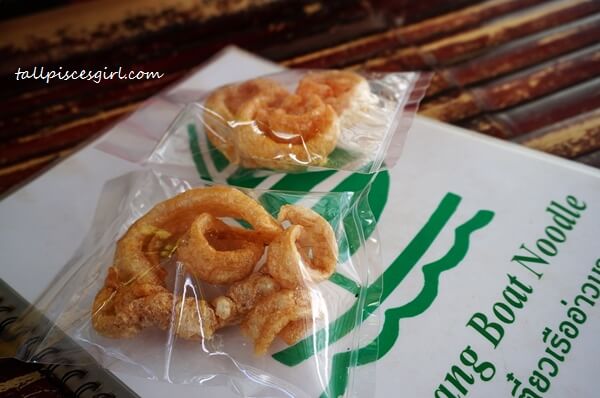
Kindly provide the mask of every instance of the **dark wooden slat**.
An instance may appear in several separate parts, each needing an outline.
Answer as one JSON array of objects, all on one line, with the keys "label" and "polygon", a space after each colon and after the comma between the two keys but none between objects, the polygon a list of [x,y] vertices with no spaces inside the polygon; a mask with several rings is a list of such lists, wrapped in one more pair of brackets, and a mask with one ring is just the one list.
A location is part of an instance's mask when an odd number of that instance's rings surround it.
[{"label": "dark wooden slat", "polygon": [[0,193],[6,194],[8,190],[42,172],[55,162],[67,156],[73,152],[69,150],[59,152],[37,158],[30,159],[22,163],[4,168],[0,168]]},{"label": "dark wooden slat", "polygon": [[600,150],[596,151],[580,157],[578,157],[574,160],[576,161],[593,167],[600,168]]},{"label": "dark wooden slat", "polygon": [[114,108],[108,111],[97,113],[92,116],[85,118],[79,118],[73,122],[68,123],[51,129],[46,129],[36,134],[20,139],[0,145],[0,168],[14,163],[23,162],[32,157],[37,157],[53,153],[74,147],[84,141],[92,138],[109,126],[113,124],[125,115],[135,110],[140,105],[135,103],[118,108]]},{"label": "dark wooden slat", "polygon": [[[190,47],[213,48],[209,53],[203,52],[196,57],[197,64],[228,44],[236,44],[256,51],[265,50],[268,46],[287,42],[293,46],[297,38],[323,33],[321,46],[333,45],[336,40],[348,39],[348,33],[341,39],[330,27],[334,21],[340,25],[354,26],[370,17],[371,11],[357,0],[310,1],[320,7],[317,12],[310,11],[308,0],[277,2],[269,0],[253,0],[252,3],[266,3],[250,12],[227,13],[212,15],[210,19],[194,18],[195,11],[191,13],[177,9],[162,10],[168,17],[152,14],[149,21],[141,17],[132,22],[123,15],[111,16],[116,20],[114,30],[120,34],[96,37],[88,32],[74,45],[62,37],[57,37],[53,49],[42,46],[17,50],[11,47],[0,51],[3,61],[0,65],[0,75],[12,74],[19,67],[23,68],[35,65],[48,65],[65,66],[78,70],[90,65],[97,70],[99,58],[107,65],[119,65],[167,56]],[[168,19],[170,23],[154,25],[152,21],[154,17]],[[139,33],[134,34],[124,34],[130,26]],[[366,34],[367,32],[356,29],[355,35]],[[378,25],[369,29],[382,29],[386,27]],[[188,2],[191,0],[170,0],[174,2]],[[28,24],[32,21],[22,21],[19,26]],[[8,28],[0,23],[0,31]],[[215,0],[211,0],[207,2],[219,3]]]},{"label": "dark wooden slat", "polygon": [[[94,111],[100,111],[110,106],[120,106],[121,102],[107,101],[106,98],[120,98],[136,101],[152,94],[170,81],[183,75],[187,69],[197,64],[223,46],[227,38],[217,38],[218,42],[208,42],[203,44],[209,47],[191,47],[181,46],[176,52],[170,51],[167,55],[154,58],[147,62],[140,64],[129,65],[125,70],[151,70],[164,72],[166,76],[155,84],[154,89],[146,82],[131,83],[127,81],[112,80],[96,85],[89,82],[73,81],[66,82],[58,81],[52,81],[49,85],[38,82],[39,89],[29,91],[24,95],[8,98],[0,102],[0,111],[6,114],[4,125],[0,125],[0,129],[5,131],[0,136],[9,137],[27,134],[37,130],[43,125],[61,123],[69,121],[68,115],[76,117],[78,112],[84,116]],[[97,63],[95,56],[88,67],[93,68]],[[39,110],[35,109],[43,104],[47,105]],[[90,87],[93,91],[90,96]]]},{"label": "dark wooden slat", "polygon": [[529,69],[516,74],[510,75],[474,89],[462,91],[451,99],[445,97],[423,104],[421,113],[439,120],[453,122],[477,115],[485,111],[496,111],[532,100],[593,77],[597,76],[600,69],[600,45],[596,45],[577,52]]},{"label": "dark wooden slat", "polygon": [[540,129],[544,127],[595,109],[600,109],[600,77],[599,77],[528,103],[502,112],[487,114],[462,124],[464,127],[490,135],[505,139],[509,139]]},{"label": "dark wooden slat", "polygon": [[[304,13],[302,6],[299,13],[289,14],[297,9],[293,7],[282,14],[271,15],[275,11],[271,9],[262,9],[252,14],[252,18],[243,15],[229,15],[202,23],[183,26],[176,25],[157,32],[149,32],[144,36],[117,43],[112,47],[100,50],[90,48],[90,52],[71,56],[67,59],[44,64],[46,70],[57,70],[61,67],[65,70],[97,70],[104,65],[122,66],[124,70],[152,70],[163,72],[175,69],[182,70],[196,66],[227,45],[233,43],[258,52],[263,50],[273,43],[294,42],[304,36],[317,32],[326,33],[321,35],[322,41],[320,45],[327,45],[333,41],[339,40],[337,36],[328,31],[332,23],[332,15],[338,16],[342,28],[347,21],[349,29],[369,16],[368,10],[348,2],[338,0],[330,2],[318,13]],[[10,98],[25,91],[42,91],[49,85],[37,80],[16,81],[7,61],[23,68],[34,58],[36,54],[24,54],[25,60],[21,63],[14,57],[7,58],[0,64],[0,68],[10,69],[10,75],[5,75],[0,98]],[[58,88],[68,82],[54,80],[50,86]],[[276,20],[269,24],[269,18]],[[230,26],[235,26],[236,30],[231,30]],[[158,65],[159,69],[149,69]],[[354,34],[361,34],[360,30]]]},{"label": "dark wooden slat", "polygon": [[570,158],[578,157],[595,151],[600,150],[600,111],[597,110],[592,112],[580,115],[574,118],[566,120],[561,123],[542,130],[533,132],[523,137],[519,137],[517,142],[529,147],[560,156]]},{"label": "dark wooden slat", "polygon": [[433,18],[439,15],[443,14],[478,3],[484,2],[486,0],[455,0],[451,1],[445,0],[428,0],[424,1],[404,0],[371,0],[370,2],[375,9],[380,9],[386,12],[393,20],[393,25],[407,25],[427,19]]},{"label": "dark wooden slat", "polygon": [[[25,135],[34,133],[44,126],[51,127],[66,123],[79,117],[85,117],[91,114],[128,102],[145,98],[155,93],[158,89],[187,72],[187,68],[198,64],[198,54],[203,53],[206,57],[221,47],[225,43],[218,43],[208,50],[204,52],[196,48],[185,49],[170,53],[168,57],[162,57],[154,58],[149,62],[142,65],[133,65],[131,69],[158,70],[166,71],[167,77],[150,86],[148,82],[132,83],[115,81],[108,84],[95,86],[87,82],[61,82],[56,86],[52,85],[52,90],[47,87],[33,92],[27,92],[24,96],[8,99],[8,104],[0,104],[0,110],[17,113],[4,122],[0,134],[6,138]],[[50,104],[36,110],[41,104]],[[168,73],[174,66],[176,70]],[[222,41],[227,39],[218,38]]]},{"label": "dark wooden slat", "polygon": [[[0,69],[10,62],[17,66],[21,61],[35,62],[35,56],[49,56],[57,62],[44,65],[49,68],[61,66],[72,69],[98,69],[99,65],[121,65],[127,70],[163,71],[166,77],[158,81],[111,81],[100,84],[55,81],[48,85],[34,81],[15,82],[12,75],[4,75],[0,96],[0,142],[0,182],[17,180],[73,148],[113,122],[122,110],[150,96],[206,59],[227,44],[235,43],[276,60],[298,53],[308,53],[286,61],[286,65],[317,66],[347,65],[379,56],[370,65],[383,64],[382,69],[413,68],[418,65],[439,70],[430,94],[441,93],[423,103],[423,113],[454,122],[471,118],[462,125],[506,138],[520,137],[532,146],[592,164],[598,144],[596,122],[589,112],[598,107],[598,42],[600,1],[494,0],[442,14],[451,7],[458,8],[481,0],[411,2],[407,0],[373,0],[371,10],[368,2],[356,0],[349,1],[293,0],[279,3],[266,0],[264,5],[247,12],[222,15],[196,21],[185,15],[178,19],[180,8],[166,18],[176,17],[177,22],[156,26],[156,30],[143,30],[151,19],[128,20],[114,14],[117,30],[125,22],[130,28],[105,36],[86,52],[64,50],[65,46],[81,46],[90,38],[84,35],[81,42],[59,41],[70,35],[63,36],[45,55],[41,47],[0,59]],[[389,30],[359,39],[355,38],[390,26],[399,19],[418,20],[429,12],[425,3],[432,4],[431,14],[439,17]],[[192,0],[171,0],[182,4]]]},{"label": "dark wooden slat", "polygon": [[[22,137],[21,140],[27,140],[26,136],[36,132],[45,131],[69,122],[129,104],[133,101],[139,101],[145,99],[182,77],[183,73],[170,73],[162,78],[130,84],[123,84],[110,87],[97,88],[93,83],[86,82],[76,87],[80,93],[74,98],[61,101],[52,102],[47,106],[27,112],[27,106],[19,108],[26,112],[21,112],[0,122],[0,140],[13,139],[5,144],[9,146],[19,141],[16,137]],[[61,92],[56,92],[59,100]]]},{"label": "dark wooden slat", "polygon": [[136,0],[123,1],[117,0],[104,0],[102,6],[94,2],[77,4],[46,12],[12,20],[0,24],[0,53],[2,57],[11,56],[19,62],[15,63],[8,60],[4,63],[14,66],[24,65],[18,54],[26,54],[26,58],[40,64],[79,53],[93,51],[140,36],[144,36],[149,32],[162,30],[174,25],[204,21],[230,14],[238,14],[247,9],[268,6],[274,0],[253,0],[221,2],[217,1],[173,0],[169,2],[159,3]]},{"label": "dark wooden slat", "polygon": [[524,0],[520,1],[508,0],[495,0],[472,6],[411,25],[390,30],[386,32],[367,37],[320,51],[314,52],[284,61],[283,65],[290,67],[306,67],[323,68],[338,67],[362,61],[385,51],[409,44],[417,44],[445,34],[453,33],[479,24],[491,17],[501,15],[539,3],[544,0]]},{"label": "dark wooden slat", "polygon": [[600,13],[592,16],[555,29],[551,31],[545,31],[495,49],[484,55],[473,58],[466,62],[440,70],[434,73],[427,95],[431,96],[450,87],[464,86],[488,79],[551,59],[559,55],[584,47],[591,44],[600,42]]},{"label": "dark wooden slat", "polygon": [[491,48],[525,36],[573,21],[591,14],[600,10],[600,2],[591,0],[569,0],[553,2],[524,11],[513,17],[506,17],[476,29],[461,33],[417,47],[413,47],[402,49],[387,56],[370,60],[360,67],[370,70],[385,71],[420,69],[448,65],[474,55],[483,50]]},{"label": "dark wooden slat", "polygon": [[7,398],[24,398],[28,397],[43,398],[74,398],[74,394],[68,391],[60,385],[59,381],[54,379],[45,372],[42,366],[38,364],[22,362],[12,358],[0,358],[0,388],[2,389],[1,396]]},{"label": "dark wooden slat", "polygon": [[476,87],[472,91],[478,101],[484,104],[485,110],[496,110],[501,109],[531,100],[598,75],[600,68],[600,43],[590,47],[570,54],[528,70],[508,77],[499,79],[483,87]]},{"label": "dark wooden slat", "polygon": [[[90,101],[94,98],[103,99],[107,92],[112,92],[112,96],[127,99],[129,95],[136,96],[139,91],[147,90],[151,93],[176,80],[184,75],[185,71],[167,69],[160,72],[165,74],[162,78],[151,80],[104,80],[99,84],[87,81],[54,81],[37,89],[25,90],[10,98],[0,99],[0,113],[4,119],[0,124],[7,124],[12,118],[36,112],[44,112],[43,109],[53,107],[59,111],[64,108],[73,108],[77,106],[77,101]],[[15,134],[5,135],[0,132],[0,137],[11,137]],[[132,70],[140,70],[143,66],[134,66]],[[154,86],[153,90],[148,86]]]},{"label": "dark wooden slat", "polygon": [[67,0],[38,0],[33,2],[18,0],[3,0],[1,4],[2,6],[2,11],[0,14],[0,20],[4,20],[39,12],[52,8],[67,4],[71,1]]},{"label": "dark wooden slat", "polygon": [[274,44],[268,45],[258,50],[261,55],[267,58],[277,61],[312,51],[317,48],[325,48],[370,34],[384,30],[388,27],[385,16],[380,13],[376,13],[363,19],[345,23],[341,20],[330,35],[323,35],[321,31],[317,31],[313,34],[304,37],[299,37],[295,40],[288,36],[288,42],[282,41]]}]

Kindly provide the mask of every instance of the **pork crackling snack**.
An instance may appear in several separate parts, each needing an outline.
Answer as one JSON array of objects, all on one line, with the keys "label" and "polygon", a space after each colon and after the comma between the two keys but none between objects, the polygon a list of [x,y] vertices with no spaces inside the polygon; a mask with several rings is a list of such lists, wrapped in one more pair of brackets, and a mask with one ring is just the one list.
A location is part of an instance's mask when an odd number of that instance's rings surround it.
[{"label": "pork crackling snack", "polygon": [[[337,261],[338,248],[332,228],[318,213],[300,206],[288,205],[281,207],[277,221],[256,201],[237,189],[219,186],[192,189],[159,203],[132,225],[117,243],[113,264],[109,268],[104,285],[95,297],[92,310],[92,325],[99,334],[112,338],[132,338],[147,328],[168,329],[176,324],[174,334],[185,339],[211,339],[219,329],[238,324],[244,333],[253,340],[256,354],[264,354],[278,335],[287,343],[292,344],[304,336],[311,319],[319,316],[311,288],[333,274]],[[214,298],[177,297],[167,285],[168,268],[179,262],[200,281],[224,287],[224,293]],[[244,220],[252,229],[228,225],[223,219]],[[266,266],[258,266],[266,250],[267,254]]]},{"label": "pork crackling snack", "polygon": [[232,162],[247,168],[267,168],[288,171],[297,170],[311,166],[322,166],[336,147],[341,134],[355,123],[360,108],[374,103],[367,80],[360,75],[349,71],[307,72],[299,82],[295,92],[290,92],[278,82],[263,77],[242,83],[229,85],[215,90],[204,102],[204,121],[206,133],[212,144]]}]

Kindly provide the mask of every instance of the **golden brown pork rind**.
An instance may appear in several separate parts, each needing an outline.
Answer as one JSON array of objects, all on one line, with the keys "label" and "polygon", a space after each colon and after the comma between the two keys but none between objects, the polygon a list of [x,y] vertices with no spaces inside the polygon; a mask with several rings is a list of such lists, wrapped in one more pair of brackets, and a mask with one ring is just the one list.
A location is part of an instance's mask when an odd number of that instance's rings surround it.
[{"label": "golden brown pork rind", "polygon": [[256,354],[260,355],[264,354],[277,336],[289,323],[310,317],[312,313],[311,300],[309,292],[305,290],[296,289],[296,290],[283,289],[272,294],[259,301],[241,324],[242,331],[253,340],[255,345],[254,349]]},{"label": "golden brown pork rind", "polygon": [[[253,230],[243,233],[254,238],[248,245],[254,245],[256,241],[269,242],[281,232],[281,227],[258,203],[240,191],[233,188],[217,186],[190,190],[158,204],[133,224],[118,242],[113,265],[109,270],[105,284],[95,298],[92,311],[92,324],[98,332],[108,337],[133,337],[142,329],[153,324],[158,327],[171,320],[159,319],[158,313],[165,317],[177,306],[187,308],[187,304],[168,296],[165,279],[167,274],[160,263],[160,256],[156,254],[163,240],[166,246],[188,232],[193,222],[203,213],[208,213],[215,217],[231,217],[244,220],[252,225]],[[214,330],[211,320],[214,316],[214,310],[203,303],[201,307],[207,318],[207,328],[202,332],[198,327],[200,323],[193,323],[193,315],[183,311],[181,320],[182,326],[180,330],[188,337],[194,334],[190,331],[196,326],[196,334],[211,337]],[[210,261],[220,261],[212,258],[204,265],[211,268]],[[154,302],[153,297],[162,297]],[[135,312],[144,310],[143,314]],[[194,266],[190,270],[194,272]],[[166,305],[170,301],[170,306]]]},{"label": "golden brown pork rind", "polygon": [[[153,327],[174,332],[176,336],[186,339],[211,339],[218,329],[240,323],[243,331],[254,340],[256,354],[264,354],[277,335],[290,345],[305,335],[314,318],[318,317],[311,305],[310,285],[328,278],[334,271],[337,260],[337,246],[334,233],[328,222],[312,210],[292,205],[282,206],[276,221],[255,201],[236,189],[225,187],[211,187],[191,190],[158,204],[132,225],[118,243],[114,263],[110,268],[104,285],[95,298],[92,311],[92,324],[101,335],[114,338],[133,337],[143,329]],[[163,266],[168,259],[180,262],[199,279],[208,283],[229,285],[225,293],[209,302],[195,297],[177,297],[167,290],[166,271]],[[225,216],[245,220],[253,226],[251,230],[229,226],[217,218]],[[266,263],[260,270],[255,270],[267,244],[269,248]],[[281,224],[290,222],[291,226],[284,231]]]},{"label": "golden brown pork rind", "polygon": [[203,213],[194,220],[189,231],[178,246],[176,252],[177,258],[189,270],[201,280],[213,284],[230,284],[243,279],[252,273],[256,264],[262,256],[264,251],[264,246],[262,242],[243,239],[246,231],[242,229],[229,226],[208,213]]},{"label": "golden brown pork rind", "polygon": [[295,93],[291,93],[276,82],[262,78],[223,87],[214,91],[205,102],[204,120],[208,138],[231,162],[249,168],[268,168],[286,171],[300,170],[310,166],[319,166],[325,164],[330,153],[335,149],[340,133],[340,118],[343,112],[349,108],[361,89],[368,88],[366,80],[361,76],[353,72],[343,71],[310,72],[302,78]]},{"label": "golden brown pork rind", "polygon": [[338,115],[341,115],[351,104],[356,94],[356,90],[361,86],[368,85],[367,81],[361,76],[351,71],[341,71],[334,70],[330,71],[308,72],[300,81],[296,93],[301,96],[312,95],[318,95],[326,104],[331,105]]},{"label": "golden brown pork rind", "polygon": [[268,103],[281,101],[289,92],[275,82],[267,79],[255,79],[241,84],[234,84],[222,87],[212,92],[205,102],[204,123],[207,136],[213,145],[227,157],[229,161],[236,164],[240,162],[240,153],[235,147],[238,121],[240,122],[239,116],[240,108],[248,103],[264,102]]},{"label": "golden brown pork rind", "polygon": [[316,166],[324,164],[327,160],[327,156],[334,150],[340,133],[339,120],[334,110],[317,96],[302,97],[295,95],[290,95],[280,104],[269,105],[261,101],[246,104],[240,110],[239,116],[241,120],[254,121],[247,124],[242,123],[237,130],[234,143],[240,154],[241,165],[248,168],[264,167],[282,170],[297,170],[311,165]]},{"label": "golden brown pork rind", "polygon": [[330,277],[334,272],[337,262],[338,248],[334,232],[329,223],[317,213],[310,209],[293,205],[285,205],[280,209],[278,220],[281,224],[288,220],[292,225],[271,242],[269,246],[265,271],[271,275],[282,287],[291,288],[304,285],[306,281],[317,283]]}]

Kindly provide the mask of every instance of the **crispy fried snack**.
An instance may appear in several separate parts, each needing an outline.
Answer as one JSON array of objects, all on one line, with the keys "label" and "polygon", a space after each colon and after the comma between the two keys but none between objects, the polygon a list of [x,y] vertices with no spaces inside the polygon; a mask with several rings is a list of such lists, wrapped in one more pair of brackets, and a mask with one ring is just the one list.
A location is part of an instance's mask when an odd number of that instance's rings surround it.
[{"label": "crispy fried snack", "polygon": [[245,279],[235,283],[230,286],[225,296],[219,296],[212,301],[220,325],[225,326],[239,323],[256,304],[259,300],[281,289],[279,285],[271,276],[259,272],[255,272]]},{"label": "crispy fried snack", "polygon": [[181,337],[188,339],[211,338],[217,326],[216,318],[213,310],[201,299],[198,304],[195,299],[189,298],[184,301],[178,300],[163,286],[133,282],[125,287],[119,280],[119,273],[117,268],[110,266],[105,285],[96,296],[93,306],[92,323],[95,329],[104,336],[114,338],[126,338],[133,337],[146,327],[154,326],[166,330],[172,325],[176,334]]},{"label": "crispy fried snack", "polygon": [[147,296],[134,301],[130,305],[131,313],[139,315],[141,327],[143,328],[155,326],[162,330],[166,330],[173,326],[175,334],[179,337],[190,340],[195,340],[203,338],[210,339],[219,326],[215,312],[205,300],[197,300],[192,297],[186,298],[182,300],[174,298],[173,294],[166,292],[162,292],[151,296]]},{"label": "crispy fried snack", "polygon": [[291,288],[302,285],[306,281],[319,282],[328,278],[333,274],[337,261],[338,248],[334,232],[328,222],[317,213],[310,209],[299,206],[288,205],[281,207],[278,218],[279,222],[289,221],[292,225],[270,243],[269,247],[265,269],[282,287]]},{"label": "crispy fried snack", "polygon": [[292,322],[308,318],[312,315],[311,299],[308,291],[299,289],[294,290],[284,289],[272,294],[260,300],[247,316],[241,325],[242,331],[254,341],[256,354],[261,355],[265,353],[278,334]]},{"label": "crispy fried snack", "polygon": [[158,204],[145,215],[136,221],[118,243],[115,257],[114,266],[121,271],[123,280],[135,279],[151,284],[158,284],[161,279],[157,274],[157,268],[158,264],[151,261],[152,257],[147,255],[147,245],[152,238],[177,239],[187,232],[194,221],[203,213],[208,213],[216,217],[230,217],[247,221],[253,228],[256,240],[270,241],[280,233],[281,228],[273,218],[255,201],[238,190],[229,187],[215,186],[211,187],[190,190]]},{"label": "crispy fried snack", "polygon": [[308,73],[300,82],[296,91],[298,95],[304,96],[309,95],[317,95],[327,104],[332,106],[336,113],[341,116],[343,112],[351,106],[353,102],[365,89],[370,92],[367,81],[361,76],[353,72],[347,71],[324,71]]},{"label": "crispy fried snack", "polygon": [[[231,285],[226,294],[226,295],[215,298],[211,303],[216,315],[218,327],[221,327],[238,324],[243,321],[262,299],[269,297],[274,293],[280,291],[281,287],[272,277],[261,272],[255,272],[245,279]],[[308,318],[303,318],[293,321],[287,323],[278,335],[285,342],[289,345],[293,344],[302,338],[310,328],[312,324],[312,312]]]},{"label": "crispy fried snack", "polygon": [[[102,335],[113,338],[133,337],[145,328],[154,327],[174,333],[179,337],[187,339],[210,339],[218,329],[237,324],[254,341],[256,354],[264,354],[277,335],[290,345],[305,335],[315,316],[309,291],[305,285],[305,279],[314,283],[324,280],[333,273],[337,259],[337,246],[333,230],[326,220],[312,210],[297,206],[282,206],[277,222],[255,201],[236,189],[224,187],[211,187],[191,190],[158,204],[132,225],[118,243],[113,266],[109,267],[104,286],[95,297],[92,312],[92,325]],[[208,283],[229,285],[224,294],[208,301],[194,297],[176,297],[167,289],[164,259],[173,259],[182,264],[199,279]],[[249,222],[254,228],[250,230],[229,226],[217,217],[231,217]],[[254,270],[268,244],[269,248],[266,264],[259,270]],[[280,224],[290,222],[292,226],[284,230]]]},{"label": "crispy fried snack", "polygon": [[[240,246],[246,262],[256,257],[256,242],[268,242],[280,233],[282,227],[255,201],[236,189],[225,187],[211,187],[190,190],[158,204],[145,215],[136,221],[118,242],[113,265],[110,269],[104,286],[95,298],[92,313],[92,324],[99,333],[109,337],[132,337],[145,327],[152,325],[162,327],[175,321],[178,326],[177,333],[182,337],[203,336],[210,339],[216,326],[214,310],[204,302],[200,303],[201,313],[198,317],[195,304],[180,303],[168,293],[165,282],[166,272],[160,265],[159,247],[167,248],[188,232],[196,219],[205,212],[215,217],[232,217],[245,220],[252,225],[253,230],[244,232],[232,230],[215,223],[221,231],[251,237],[253,241]],[[216,257],[205,256],[207,261],[202,265],[213,271],[223,264],[223,256],[239,254],[237,249],[230,251],[228,247],[221,247],[221,252],[218,247],[212,249],[219,253]],[[173,320],[171,315],[175,308],[183,308],[178,319]],[[188,268],[193,274],[202,264],[194,263]],[[236,276],[242,278],[249,272],[245,269]],[[227,278],[233,280],[232,272],[227,271]],[[204,274],[203,270],[197,276],[201,279]],[[195,239],[199,241],[200,237],[195,234]],[[184,250],[184,257],[189,254]]]},{"label": "crispy fried snack", "polygon": [[263,254],[264,250],[264,242],[248,240],[248,234],[252,240],[252,233],[240,228],[235,228],[227,225],[210,214],[204,213],[195,219],[185,237],[179,245],[176,252],[178,260],[183,262],[199,279],[212,284],[229,284],[241,280],[249,275]]},{"label": "crispy fried snack", "polygon": [[225,86],[214,91],[205,102],[204,122],[207,135],[212,144],[224,154],[231,162],[236,164],[240,162],[239,151],[235,148],[235,144],[237,131],[236,126],[240,120],[238,115],[242,106],[251,106],[256,103],[276,103],[281,101],[290,94],[285,89],[275,82],[267,79],[255,79],[244,83]]},{"label": "crispy fried snack", "polygon": [[312,318],[306,319],[301,319],[294,321],[288,323],[281,331],[278,335],[285,343],[289,345],[293,345],[306,335],[307,331],[311,329],[312,323]]},{"label": "crispy fried snack", "polygon": [[204,119],[208,138],[231,162],[250,168],[264,167],[285,170],[296,170],[311,165],[323,165],[327,160],[328,155],[335,149],[340,133],[340,117],[350,109],[355,100],[366,93],[370,93],[369,87],[365,79],[356,73],[343,71],[309,73],[300,82],[296,93],[290,93],[277,83],[267,79],[256,79],[240,84],[226,86],[215,91],[206,99]]},{"label": "crispy fried snack", "polygon": [[[334,108],[339,118],[340,128],[343,131],[353,132],[353,134],[344,134],[338,142],[338,146],[360,150],[368,150],[369,148],[361,147],[362,142],[356,138],[365,135],[369,136],[373,134],[374,123],[371,119],[375,118],[377,122],[381,122],[377,111],[378,98],[372,94],[367,80],[355,73],[347,71],[325,71],[307,74],[299,83],[297,91],[301,93],[308,92],[318,93],[323,101]],[[358,135],[356,131],[357,126],[361,126],[364,131]],[[356,145],[348,145],[349,140]]]},{"label": "crispy fried snack", "polygon": [[310,165],[320,165],[325,163],[329,154],[335,147],[340,131],[338,119],[334,110],[315,95],[307,96],[289,95],[279,104],[269,104],[262,102],[248,103],[240,109],[238,116],[242,121],[252,121],[249,123],[240,125],[235,136],[235,144],[240,154],[242,165],[249,168],[263,167],[290,170],[298,169]]}]

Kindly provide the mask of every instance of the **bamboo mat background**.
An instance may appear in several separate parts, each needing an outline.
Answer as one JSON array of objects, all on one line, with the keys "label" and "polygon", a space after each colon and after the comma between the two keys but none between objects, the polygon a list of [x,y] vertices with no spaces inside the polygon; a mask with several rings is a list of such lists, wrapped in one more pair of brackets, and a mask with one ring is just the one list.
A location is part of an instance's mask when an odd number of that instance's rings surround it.
[{"label": "bamboo mat background", "polygon": [[[235,44],[290,67],[347,68],[386,71],[423,69],[435,71],[432,84],[420,109],[421,114],[600,168],[600,0],[455,0],[451,2],[438,0],[329,0],[113,0],[33,2],[5,1],[0,30],[0,192],[5,192],[70,153],[81,144],[138,107],[147,98],[178,79],[226,45]],[[153,80],[114,80],[102,82],[15,80],[15,71],[36,67],[70,70],[114,68],[163,72],[164,78]]]}]

